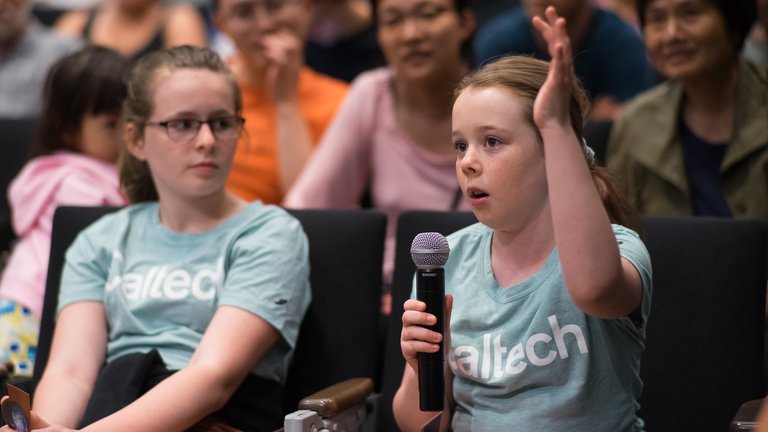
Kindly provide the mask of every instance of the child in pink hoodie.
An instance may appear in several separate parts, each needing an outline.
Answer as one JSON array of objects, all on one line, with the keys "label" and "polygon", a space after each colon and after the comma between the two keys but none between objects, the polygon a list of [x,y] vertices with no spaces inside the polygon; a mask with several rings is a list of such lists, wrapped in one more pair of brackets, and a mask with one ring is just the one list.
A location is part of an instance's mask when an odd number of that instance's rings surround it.
[{"label": "child in pink hoodie", "polygon": [[14,229],[19,238],[0,280],[0,361],[13,360],[17,375],[31,375],[36,348],[45,287],[51,239],[52,218],[56,207],[62,205],[123,205],[125,200],[121,192],[115,164],[118,158],[121,138],[117,126],[126,89],[123,79],[128,67],[128,62],[112,50],[99,47],[90,47],[60,59],[50,70],[44,89],[44,103],[38,138],[32,149],[32,158],[10,185],[8,192]]}]

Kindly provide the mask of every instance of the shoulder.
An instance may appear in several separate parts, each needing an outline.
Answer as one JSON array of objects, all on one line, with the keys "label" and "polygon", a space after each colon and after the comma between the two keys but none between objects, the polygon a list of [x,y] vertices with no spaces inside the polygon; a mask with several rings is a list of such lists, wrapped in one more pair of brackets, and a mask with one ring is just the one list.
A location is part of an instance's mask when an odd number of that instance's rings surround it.
[{"label": "shoulder", "polygon": [[326,107],[334,112],[347,95],[350,86],[345,82],[318,72],[306,66],[301,69],[299,77],[299,94],[303,104],[309,106],[312,110],[316,110],[322,107]]},{"label": "shoulder", "polygon": [[394,78],[394,73],[389,67],[382,67],[366,71],[357,76],[352,82],[350,86],[350,91],[357,93],[379,93],[387,89]]},{"label": "shoulder", "polygon": [[236,217],[235,225],[238,225],[235,229],[244,234],[251,235],[256,235],[260,237],[269,237],[277,239],[294,238],[306,238],[303,229],[298,219],[279,206],[273,205],[266,205],[257,201],[247,205]]},{"label": "shoulder", "polygon": [[335,78],[316,71],[307,66],[306,66],[301,69],[299,78],[300,80],[300,84],[306,89],[310,89],[325,93],[330,93],[345,94],[350,84]]},{"label": "shoulder", "polygon": [[94,12],[91,10],[76,10],[65,13],[54,23],[54,29],[58,32],[72,36],[80,36],[82,33],[84,28],[90,17]]},{"label": "shoulder", "polygon": [[502,13],[491,19],[478,30],[475,39],[475,45],[477,48],[500,47],[504,47],[506,51],[515,52],[525,51],[530,53],[535,47],[525,46],[533,42],[532,35],[532,25],[526,14],[521,6],[517,6],[511,10]]},{"label": "shoulder", "polygon": [[459,251],[463,252],[468,250],[472,251],[481,246],[485,239],[492,235],[493,231],[492,229],[478,222],[461,229],[447,236],[448,243],[452,254]]},{"label": "shoulder", "polygon": [[635,122],[637,118],[656,114],[661,110],[668,111],[677,107],[670,106],[675,100],[681,91],[680,85],[673,81],[666,81],[655,86],[639,94],[625,104],[617,123],[630,123]]},{"label": "shoulder", "polygon": [[194,22],[196,23],[202,21],[201,13],[196,8],[189,4],[183,3],[176,3],[166,6],[165,11],[165,20],[167,24],[181,25],[185,23]]}]

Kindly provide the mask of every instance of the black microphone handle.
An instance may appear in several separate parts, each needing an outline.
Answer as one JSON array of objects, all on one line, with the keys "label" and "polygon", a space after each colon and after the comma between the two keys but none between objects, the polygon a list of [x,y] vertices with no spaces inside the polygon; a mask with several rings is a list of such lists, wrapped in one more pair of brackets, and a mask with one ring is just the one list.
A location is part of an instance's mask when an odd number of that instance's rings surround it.
[{"label": "black microphone handle", "polygon": [[[442,340],[436,353],[425,353],[421,352],[417,354],[419,368],[418,373],[420,404],[420,411],[443,411],[445,389],[444,378],[444,345]],[[444,312],[445,308],[444,301],[444,268],[435,268],[433,269],[417,269],[417,299],[426,303],[426,312],[434,315],[437,319],[435,325],[425,327],[444,335]]]}]

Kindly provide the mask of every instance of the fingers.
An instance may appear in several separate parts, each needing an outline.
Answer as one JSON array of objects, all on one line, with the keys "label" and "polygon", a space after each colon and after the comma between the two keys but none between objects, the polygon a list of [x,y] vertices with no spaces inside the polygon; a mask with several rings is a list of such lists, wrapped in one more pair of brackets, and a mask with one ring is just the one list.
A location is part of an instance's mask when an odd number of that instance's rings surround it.
[{"label": "fingers", "polygon": [[406,360],[413,360],[419,352],[431,353],[439,351],[439,344],[443,338],[442,334],[424,327],[436,324],[436,317],[425,312],[426,304],[418,300],[410,299],[404,303],[404,312],[402,316],[403,327],[401,334],[401,349]]}]

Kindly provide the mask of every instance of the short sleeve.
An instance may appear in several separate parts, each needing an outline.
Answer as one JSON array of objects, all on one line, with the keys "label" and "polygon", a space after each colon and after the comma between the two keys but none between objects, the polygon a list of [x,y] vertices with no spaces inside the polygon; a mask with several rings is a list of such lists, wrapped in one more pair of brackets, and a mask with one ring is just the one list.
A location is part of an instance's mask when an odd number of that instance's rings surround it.
[{"label": "short sleeve", "polygon": [[644,329],[646,323],[650,312],[652,289],[652,271],[650,255],[647,249],[637,233],[630,229],[619,225],[613,225],[614,234],[615,234],[621,257],[627,259],[637,270],[642,282],[643,293],[641,303],[641,310],[642,328]]},{"label": "short sleeve", "polygon": [[107,253],[105,248],[99,247],[94,229],[87,229],[78,235],[66,253],[64,267],[62,271],[62,275],[58,306],[58,311],[70,304],[85,301],[93,301],[104,302],[108,273],[112,254]]},{"label": "short sleeve", "polygon": [[252,312],[266,321],[278,330],[291,349],[295,346],[300,324],[310,302],[308,240],[298,221],[288,214],[283,214],[264,223],[247,228],[233,242],[225,263],[226,276],[220,294],[218,304],[236,307]]}]

